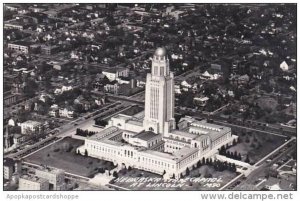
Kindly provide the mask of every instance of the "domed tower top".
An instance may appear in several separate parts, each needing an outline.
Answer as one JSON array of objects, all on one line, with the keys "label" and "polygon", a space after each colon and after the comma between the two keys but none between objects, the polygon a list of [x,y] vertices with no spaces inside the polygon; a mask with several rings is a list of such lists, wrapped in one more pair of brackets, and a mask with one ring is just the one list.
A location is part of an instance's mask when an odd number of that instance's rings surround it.
[{"label": "domed tower top", "polygon": [[167,55],[167,51],[166,48],[162,47],[158,47],[160,48],[157,48],[154,54],[154,58],[155,57],[158,59],[166,59]]},{"label": "domed tower top", "polygon": [[154,76],[162,77],[167,76],[169,76],[169,62],[167,54],[167,52],[166,48],[162,47],[158,47],[160,48],[157,48],[154,54],[152,61],[152,69],[151,74]]}]

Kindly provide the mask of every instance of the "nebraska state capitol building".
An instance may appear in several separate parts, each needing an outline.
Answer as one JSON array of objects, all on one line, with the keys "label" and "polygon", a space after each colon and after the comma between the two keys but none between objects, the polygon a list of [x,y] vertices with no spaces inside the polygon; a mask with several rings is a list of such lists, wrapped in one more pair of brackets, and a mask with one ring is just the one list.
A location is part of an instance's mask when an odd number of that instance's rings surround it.
[{"label": "nebraska state capitol building", "polygon": [[111,118],[106,128],[99,133],[85,139],[85,144],[77,149],[81,154],[88,153],[89,156],[110,161],[117,165],[129,166],[163,175],[166,179],[172,177],[179,178],[180,174],[184,175],[187,168],[190,168],[203,158],[213,157],[222,145],[231,144],[233,140],[238,136],[231,135],[231,128],[213,124],[207,123],[206,120],[198,121],[190,117],[184,117],[179,122],[179,129],[176,129],[174,115],[174,76],[169,67],[169,60],[167,56],[167,52],[165,48],[158,48],[155,52],[152,61],[152,66],[151,73],[147,74],[145,97],[145,111],[132,116],[119,114]]}]

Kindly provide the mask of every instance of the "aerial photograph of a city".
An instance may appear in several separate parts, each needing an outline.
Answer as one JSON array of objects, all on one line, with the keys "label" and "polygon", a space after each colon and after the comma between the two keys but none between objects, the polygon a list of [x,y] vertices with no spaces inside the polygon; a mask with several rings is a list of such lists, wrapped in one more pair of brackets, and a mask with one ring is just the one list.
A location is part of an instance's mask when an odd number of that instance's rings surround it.
[{"label": "aerial photograph of a city", "polygon": [[297,12],[297,3],[99,3],[3,3],[3,64],[2,69],[3,103],[3,191],[297,191]]}]

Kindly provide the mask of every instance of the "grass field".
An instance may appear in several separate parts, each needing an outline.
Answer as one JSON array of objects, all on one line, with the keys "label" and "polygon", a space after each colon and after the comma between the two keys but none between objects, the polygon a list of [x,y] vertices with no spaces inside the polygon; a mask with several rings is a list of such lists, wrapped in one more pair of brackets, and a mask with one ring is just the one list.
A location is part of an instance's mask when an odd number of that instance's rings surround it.
[{"label": "grass field", "polygon": [[75,139],[67,137],[62,140],[39,151],[25,158],[25,162],[26,161],[37,164],[41,164],[61,169],[65,170],[67,172],[87,177],[92,177],[97,171],[98,173],[98,168],[109,169],[113,169],[113,165],[111,162],[89,157],[82,156],[76,154],[76,148],[83,144],[85,142],[82,140]]},{"label": "grass field", "polygon": [[248,134],[240,135],[239,137],[241,141],[241,142],[234,146],[228,149],[231,153],[236,151],[242,155],[242,160],[246,160],[245,159],[247,155],[248,154],[250,161],[250,163],[254,163],[258,161],[269,153],[271,152],[281,145],[285,142],[285,138],[282,137],[269,134],[265,134],[247,133]]}]

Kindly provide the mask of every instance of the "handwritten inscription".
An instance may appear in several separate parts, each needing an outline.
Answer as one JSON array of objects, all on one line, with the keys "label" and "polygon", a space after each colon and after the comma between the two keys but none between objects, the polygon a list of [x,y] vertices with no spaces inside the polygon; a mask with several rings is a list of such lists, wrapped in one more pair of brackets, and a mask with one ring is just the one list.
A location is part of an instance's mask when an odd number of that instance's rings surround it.
[{"label": "handwritten inscription", "polygon": [[130,177],[120,177],[115,180],[116,183],[127,183],[129,188],[136,188],[140,187],[151,188],[182,188],[186,186],[190,186],[194,184],[199,184],[204,187],[211,188],[216,188],[221,186],[222,178],[199,178],[193,177],[189,178],[177,179],[165,179],[161,178],[141,177],[136,178]]}]

